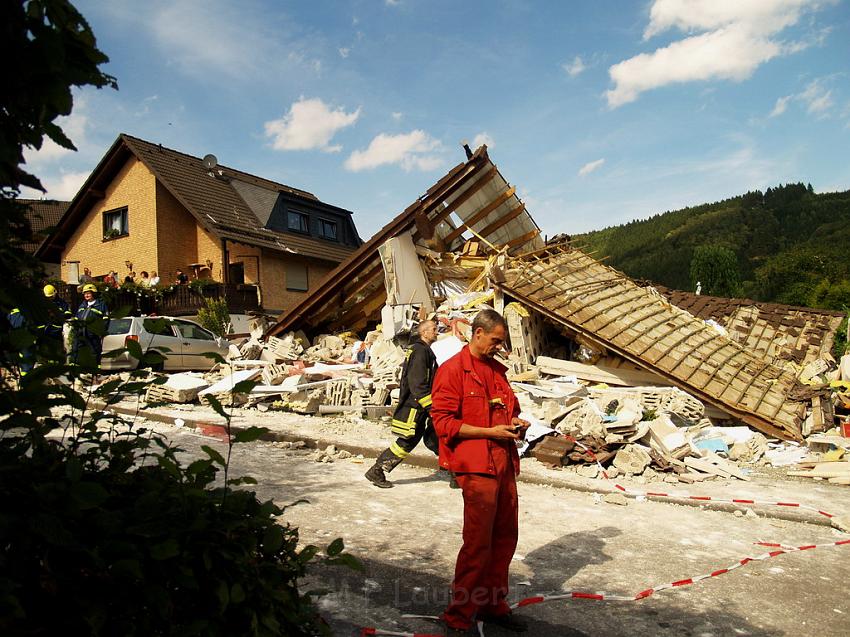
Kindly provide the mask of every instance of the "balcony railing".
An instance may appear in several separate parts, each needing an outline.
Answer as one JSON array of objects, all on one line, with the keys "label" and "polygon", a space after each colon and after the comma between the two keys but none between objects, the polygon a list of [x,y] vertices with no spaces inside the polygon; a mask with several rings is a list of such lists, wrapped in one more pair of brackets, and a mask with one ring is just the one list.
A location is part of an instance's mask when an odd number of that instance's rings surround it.
[{"label": "balcony railing", "polygon": [[[205,307],[205,298],[225,298],[229,310],[233,315],[261,309],[257,285],[215,283],[200,289],[194,289],[186,285],[174,287],[156,296],[120,288],[110,291],[106,300],[111,310],[115,311],[121,308],[128,308],[130,315],[153,314],[169,316],[184,316],[197,314],[198,310]],[[77,286],[67,285],[59,293],[69,304],[74,312],[82,300],[82,294],[77,291]]]}]

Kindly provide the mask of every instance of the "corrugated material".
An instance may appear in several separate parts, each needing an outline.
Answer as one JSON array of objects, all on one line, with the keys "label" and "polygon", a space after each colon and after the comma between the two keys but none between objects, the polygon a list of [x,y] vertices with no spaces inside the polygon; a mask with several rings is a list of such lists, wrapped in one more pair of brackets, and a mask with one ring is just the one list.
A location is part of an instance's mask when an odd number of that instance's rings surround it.
[{"label": "corrugated material", "polygon": [[763,358],[778,364],[787,361],[805,365],[830,353],[834,343],[835,334],[845,315],[841,312],[771,303],[758,302],[748,299],[731,299],[697,294],[654,286],[663,295],[675,305],[702,319],[713,319],[729,330],[729,336]]},{"label": "corrugated material", "polygon": [[586,338],[660,376],[693,395],[728,412],[767,434],[785,439],[801,440],[801,426],[808,402],[791,398],[792,391],[799,385],[794,375],[770,364],[737,342],[721,335],[702,320],[671,304],[652,288],[642,287],[621,273],[597,261],[579,250],[559,248],[548,253],[513,262],[495,282],[503,291],[566,327],[568,331]]}]

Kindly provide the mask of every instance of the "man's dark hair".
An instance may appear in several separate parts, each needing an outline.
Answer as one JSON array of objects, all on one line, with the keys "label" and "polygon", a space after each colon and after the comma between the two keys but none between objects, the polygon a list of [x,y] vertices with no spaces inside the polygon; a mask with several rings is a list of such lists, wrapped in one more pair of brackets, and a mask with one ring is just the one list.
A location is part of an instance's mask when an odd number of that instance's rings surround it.
[{"label": "man's dark hair", "polygon": [[492,332],[497,326],[501,326],[507,329],[507,325],[505,320],[499,313],[492,309],[483,309],[475,317],[472,324],[472,333],[474,334],[478,328],[482,328],[485,333]]}]

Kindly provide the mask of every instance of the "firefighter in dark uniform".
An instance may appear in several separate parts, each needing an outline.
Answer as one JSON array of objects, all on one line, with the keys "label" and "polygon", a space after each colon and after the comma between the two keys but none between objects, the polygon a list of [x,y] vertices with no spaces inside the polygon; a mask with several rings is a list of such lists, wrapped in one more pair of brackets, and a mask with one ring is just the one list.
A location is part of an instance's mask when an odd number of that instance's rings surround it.
[{"label": "firefighter in dark uniform", "polygon": [[[18,354],[19,359],[18,368],[21,378],[25,376],[34,368],[35,362],[35,350],[32,345],[22,346]],[[28,317],[24,315],[19,308],[13,308],[7,316],[8,323],[12,330],[22,330],[26,329],[29,323]]]},{"label": "firefighter in dark uniform", "polygon": [[[77,310],[75,318],[77,322],[72,351],[72,363],[93,363],[96,367],[100,364],[102,349],[102,337],[105,333],[109,323],[108,308],[104,301],[96,297],[97,289],[94,284],[88,283],[83,286],[83,295],[84,299]],[[93,361],[80,360],[80,350],[88,350],[93,356]]]},{"label": "firefighter in dark uniform", "polygon": [[48,301],[48,321],[44,326],[39,326],[43,334],[45,344],[48,349],[48,356],[50,360],[57,361],[63,360],[64,356],[63,337],[63,324],[73,315],[67,302],[58,295],[55,286],[48,284],[43,287],[44,295]]},{"label": "firefighter in dark uniform", "polygon": [[429,346],[436,340],[437,330],[435,321],[426,320],[420,323],[417,328],[417,334],[406,351],[406,359],[402,369],[399,402],[393,416],[392,425],[392,432],[398,436],[397,440],[379,455],[374,465],[366,472],[365,477],[375,485],[381,488],[389,488],[394,485],[387,480],[385,474],[390,472],[403,461],[424,437],[426,446],[436,454],[438,453],[438,443],[430,416],[431,400],[431,388],[437,367],[436,357]]}]

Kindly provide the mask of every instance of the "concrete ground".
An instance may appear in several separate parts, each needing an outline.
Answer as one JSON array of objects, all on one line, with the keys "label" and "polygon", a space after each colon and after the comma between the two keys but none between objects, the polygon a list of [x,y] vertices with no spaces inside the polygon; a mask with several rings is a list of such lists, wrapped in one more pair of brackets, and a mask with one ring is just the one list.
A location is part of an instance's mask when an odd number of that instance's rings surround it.
[{"label": "concrete ground", "polygon": [[[304,586],[332,590],[321,602],[322,611],[338,635],[356,635],[363,626],[395,631],[440,633],[439,627],[428,620],[404,618],[404,614],[437,615],[444,607],[461,538],[462,503],[460,493],[449,489],[446,478],[432,468],[404,464],[391,474],[395,489],[377,490],[361,476],[371,463],[370,457],[318,462],[312,449],[292,450],[270,441],[235,446],[231,475],[248,474],[258,479],[258,496],[284,505],[304,497],[310,501],[288,509],[281,520],[299,528],[302,542],[324,546],[339,535],[365,566],[365,574],[338,567],[317,567]],[[832,543],[850,536],[828,526],[822,516],[767,507],[734,507],[739,513],[632,498],[624,504],[609,504],[595,491],[609,491],[612,485],[546,469],[534,460],[522,460],[522,478],[571,488],[520,481],[520,540],[511,570],[511,601],[540,593],[571,590],[631,595],[650,587],[708,573],[770,550],[753,544],[759,540],[790,545]],[[628,603],[563,599],[517,610],[530,622],[530,635],[840,635],[850,634],[850,606],[846,584],[850,579],[850,544],[788,554],[749,564],[730,573]],[[339,418],[323,419],[245,410],[234,419],[234,426],[261,424],[273,430],[279,439],[302,439],[322,447],[328,440],[374,457],[390,440],[383,425]],[[778,481],[768,476],[754,476],[753,482],[714,482],[688,486],[688,493],[801,502],[843,515],[850,513],[850,489],[822,483]],[[216,428],[191,429],[187,424],[216,425],[216,416],[196,406],[189,409],[160,409],[144,424],[157,428],[193,456],[202,444],[224,445],[214,437]],[[420,451],[413,461],[433,466],[433,458]],[[684,491],[684,485],[663,485],[667,491]],[[508,634],[488,626],[487,637]],[[633,482],[617,480],[631,488],[646,488]],[[187,422],[175,428],[175,417]]]}]

